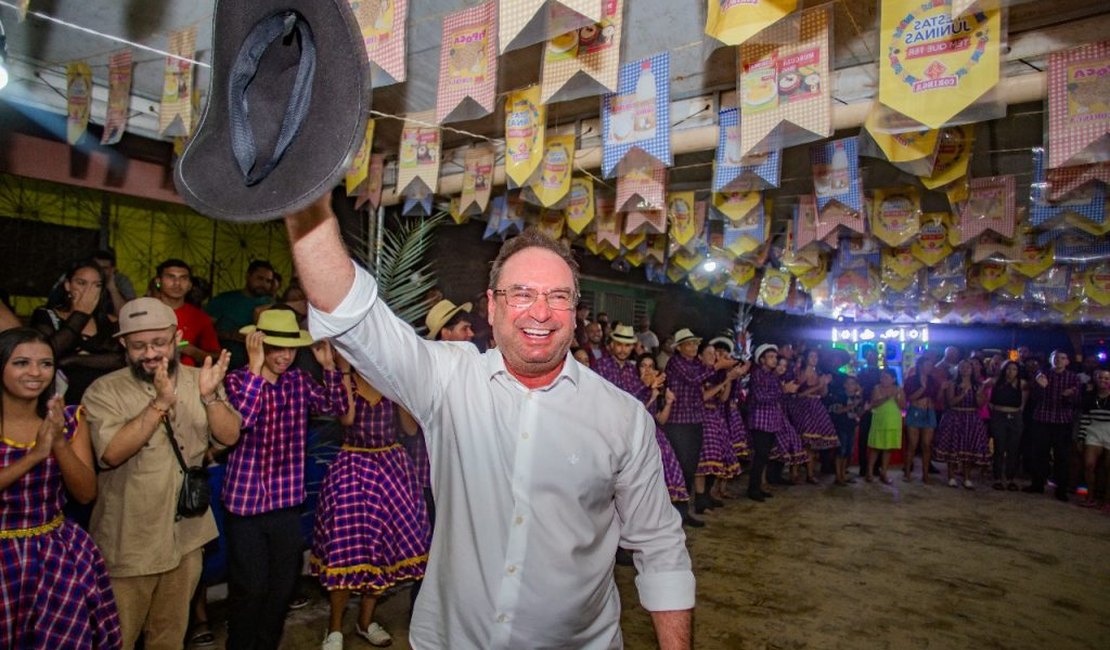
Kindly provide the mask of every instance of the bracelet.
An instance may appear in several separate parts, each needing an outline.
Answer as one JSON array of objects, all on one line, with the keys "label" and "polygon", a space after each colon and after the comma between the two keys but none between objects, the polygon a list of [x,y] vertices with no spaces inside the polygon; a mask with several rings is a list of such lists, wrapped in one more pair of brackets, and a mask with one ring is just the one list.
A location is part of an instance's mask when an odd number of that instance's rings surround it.
[{"label": "bracelet", "polygon": [[200,400],[203,405],[207,406],[224,401],[217,392],[211,399],[207,399],[201,394]]},{"label": "bracelet", "polygon": [[152,398],[149,404],[149,407],[154,410],[155,410],[159,417],[166,417],[168,414],[170,409],[168,408],[164,409],[156,405],[156,398]]}]

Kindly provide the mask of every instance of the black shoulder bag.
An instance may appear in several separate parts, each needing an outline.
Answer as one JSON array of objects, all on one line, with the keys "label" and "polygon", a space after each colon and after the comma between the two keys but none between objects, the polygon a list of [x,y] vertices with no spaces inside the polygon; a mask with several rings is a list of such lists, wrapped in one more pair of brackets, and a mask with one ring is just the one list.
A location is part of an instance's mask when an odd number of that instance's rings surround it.
[{"label": "black shoulder bag", "polygon": [[178,496],[175,520],[201,516],[209,509],[211,496],[208,481],[208,471],[200,466],[188,467],[180,451],[171,425],[168,416],[162,418],[171,447],[181,468],[184,472],[184,478]]}]

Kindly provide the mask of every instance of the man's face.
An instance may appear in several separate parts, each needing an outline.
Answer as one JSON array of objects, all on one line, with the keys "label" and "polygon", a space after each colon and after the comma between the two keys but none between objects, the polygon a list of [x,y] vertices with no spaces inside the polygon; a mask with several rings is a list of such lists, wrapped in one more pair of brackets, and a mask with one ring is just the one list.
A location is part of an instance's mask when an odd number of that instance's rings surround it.
[{"label": "man's face", "polygon": [[263,364],[265,368],[278,377],[290,368],[295,359],[297,350],[293,348],[278,347],[267,344],[264,347],[264,355]]},{"label": "man's face", "polygon": [[634,344],[619,342],[615,340],[611,340],[609,343],[609,351],[616,360],[622,363],[626,361],[630,356],[634,348]]},{"label": "man's face", "polygon": [[598,345],[602,342],[603,332],[601,324],[599,322],[589,323],[586,329],[587,337],[590,343],[594,345]]},{"label": "man's face", "polygon": [[1097,370],[1094,375],[1094,379],[1096,390],[1103,393],[1110,391],[1110,370]]},{"label": "man's face", "polygon": [[860,386],[858,380],[854,377],[849,377],[845,379],[844,386],[846,393],[850,395],[856,395],[860,390]]},{"label": "man's face", "polygon": [[761,357],[759,361],[764,368],[768,370],[774,370],[777,368],[779,359],[777,351],[766,351]]},{"label": "man's face", "polygon": [[778,354],[781,358],[788,360],[793,359],[794,355],[794,350],[792,344],[784,344],[786,345],[780,346]]},{"label": "man's face", "polygon": [[246,287],[247,291],[251,296],[258,297],[269,295],[272,293],[274,285],[274,276],[271,270],[264,268],[257,268],[247,276]]},{"label": "man's face", "polygon": [[692,339],[677,345],[676,348],[681,356],[687,359],[694,359],[697,355],[697,350],[699,342],[696,339]]},{"label": "man's face", "polygon": [[163,270],[159,276],[160,290],[163,296],[172,300],[180,300],[184,298],[192,288],[191,276],[187,269],[179,267],[168,267]]},{"label": "man's face", "polygon": [[471,323],[466,320],[462,320],[451,327],[445,327],[440,330],[440,339],[447,341],[471,341],[474,337],[474,333]]},{"label": "man's face", "polygon": [[1067,368],[1070,363],[1070,360],[1067,354],[1062,352],[1058,352],[1052,355],[1052,365],[1055,370],[1061,371]]},{"label": "man's face", "polygon": [[136,379],[152,383],[156,372],[164,359],[169,359],[169,373],[173,375],[177,362],[177,345],[180,339],[180,333],[172,327],[161,329],[136,332],[123,336],[121,342],[125,349],[128,365]]},{"label": "man's face", "polygon": [[517,374],[524,376],[538,377],[554,370],[563,362],[574,335],[574,310],[551,310],[543,292],[559,290],[574,294],[574,278],[570,268],[556,253],[545,249],[533,247],[522,250],[508,259],[501,269],[498,290],[516,286],[529,288],[540,293],[532,305],[522,308],[509,306],[504,295],[495,296],[491,290],[487,292],[490,322],[498,348],[502,353],[507,367]]}]

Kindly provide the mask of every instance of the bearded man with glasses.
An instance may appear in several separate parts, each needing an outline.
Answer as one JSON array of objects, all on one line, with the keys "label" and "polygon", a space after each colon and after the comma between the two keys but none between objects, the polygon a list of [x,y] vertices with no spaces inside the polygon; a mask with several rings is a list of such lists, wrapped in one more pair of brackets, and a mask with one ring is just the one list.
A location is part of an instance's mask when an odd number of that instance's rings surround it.
[{"label": "bearded man with glasses", "polygon": [[306,210],[286,217],[295,262],[310,303],[310,327],[314,336],[330,338],[352,365],[389,399],[404,406],[419,422],[428,444],[437,517],[426,578],[409,629],[413,648],[462,650],[555,647],[600,650],[622,648],[619,594],[612,574],[617,545],[633,549],[640,602],[650,612],[663,650],[690,649],[694,579],[679,516],[669,503],[652,417],[636,399],[569,358],[579,292],[577,266],[567,247],[532,229],[506,242],[493,263],[488,284],[489,318],[497,348],[482,353],[472,346],[441,345],[421,338],[380,300],[375,279],[349,260],[327,195]]}]

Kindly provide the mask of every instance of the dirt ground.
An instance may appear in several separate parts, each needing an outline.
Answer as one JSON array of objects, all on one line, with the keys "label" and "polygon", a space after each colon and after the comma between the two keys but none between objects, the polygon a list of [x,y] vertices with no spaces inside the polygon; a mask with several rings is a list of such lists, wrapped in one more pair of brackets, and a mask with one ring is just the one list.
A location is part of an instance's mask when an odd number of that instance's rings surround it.
[{"label": "dirt ground", "polygon": [[[731,499],[723,509],[704,515],[709,526],[687,533],[698,582],[695,647],[703,650],[864,648],[1110,649],[1110,513],[1062,503],[1049,497],[994,491],[980,484],[975,491],[901,481],[897,472],[894,484],[791,486],[763,504]],[[327,607],[322,594],[312,587],[313,603],[288,617],[283,650],[318,649],[326,626]],[[622,623],[627,648],[634,650],[656,648],[648,614],[637,605],[632,568],[618,567],[617,576],[624,605]],[[408,592],[402,592],[380,603],[376,617],[394,636],[393,648],[407,649]],[[351,649],[371,647],[349,633],[344,647]],[[347,631],[353,633],[354,605],[347,611]],[[221,604],[213,605],[213,615],[218,618]]]}]

